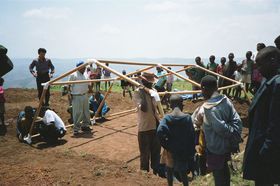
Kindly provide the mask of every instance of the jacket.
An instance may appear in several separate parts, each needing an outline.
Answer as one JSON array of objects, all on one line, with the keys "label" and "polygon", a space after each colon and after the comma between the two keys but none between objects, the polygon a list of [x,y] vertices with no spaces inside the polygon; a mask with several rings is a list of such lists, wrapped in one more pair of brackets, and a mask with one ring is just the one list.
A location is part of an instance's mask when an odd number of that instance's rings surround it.
[{"label": "jacket", "polygon": [[249,134],[246,147],[244,156],[243,169],[243,176],[245,179],[263,181],[267,183],[280,183],[280,114],[279,107],[280,109],[280,74],[267,81],[264,79],[251,104],[249,110]]},{"label": "jacket", "polygon": [[188,160],[194,156],[195,152],[195,143],[194,128],[192,123],[191,116],[187,114],[186,114],[182,116],[180,116],[166,115],[160,122],[159,126],[157,130],[157,134],[160,140],[162,146],[171,153],[174,160]]},{"label": "jacket", "polygon": [[222,155],[227,153],[231,153],[233,147],[232,140],[234,137],[234,133],[235,131],[241,135],[242,129],[242,123],[240,117],[236,111],[232,103],[227,97],[223,95],[219,95],[218,93],[214,93],[212,97],[203,104],[204,111],[203,128],[206,143],[206,147],[210,152],[218,155]]}]

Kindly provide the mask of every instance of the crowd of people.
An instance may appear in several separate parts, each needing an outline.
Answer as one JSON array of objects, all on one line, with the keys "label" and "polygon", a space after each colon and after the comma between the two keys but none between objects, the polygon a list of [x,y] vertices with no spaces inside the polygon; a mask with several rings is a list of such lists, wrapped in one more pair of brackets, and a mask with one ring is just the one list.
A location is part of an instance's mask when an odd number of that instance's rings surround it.
[{"label": "crowd of people", "polygon": [[[154,174],[167,178],[168,185],[173,185],[174,176],[185,185],[189,184],[188,175],[191,171],[192,176],[204,175],[209,172],[213,173],[215,185],[220,186],[229,186],[231,177],[228,163],[231,159],[231,155],[239,152],[239,144],[243,142],[241,137],[242,123],[239,115],[233,105],[230,98],[240,98],[242,88],[254,95],[249,110],[249,117],[248,121],[249,133],[244,155],[243,170],[243,179],[254,180],[257,186],[268,186],[280,183],[280,175],[278,169],[280,165],[280,119],[278,111],[280,104],[280,36],[274,40],[276,47],[272,46],[267,47],[262,43],[257,43],[257,54],[247,50],[244,60],[239,65],[234,59],[234,53],[228,53],[228,61],[224,56],[220,60],[221,65],[215,62],[216,58],[213,54],[209,58],[209,62],[206,66],[198,55],[195,59],[196,64],[211,71],[243,83],[244,87],[237,87],[232,90],[228,89],[222,92],[218,91],[219,87],[231,85],[231,81],[221,78],[199,68],[191,67],[185,70],[186,75],[201,86],[193,85],[193,90],[201,90],[206,101],[190,115],[183,112],[183,98],[178,95],[167,95],[161,100],[158,92],[172,91],[174,75],[165,73],[162,68],[157,67],[157,74],[146,72],[136,74],[136,80],[142,85],[135,90],[133,95],[129,87],[136,88],[123,79],[121,83],[124,97],[127,91],[137,107],[138,119],[138,140],[140,155],[140,169],[146,171],[152,169]],[[67,87],[71,109],[71,117],[73,125],[73,135],[77,136],[82,132],[91,132],[91,117],[99,115],[103,119],[110,109],[104,101],[104,96],[100,91],[100,82],[84,83],[72,84]],[[39,115],[35,120],[34,131],[38,132],[45,141],[52,144],[64,136],[67,130],[63,121],[54,110],[50,110],[50,98],[49,87],[47,87],[44,103]],[[46,49],[40,48],[38,52],[38,58],[34,59],[29,67],[31,74],[36,78],[38,94],[40,100],[44,87],[42,83],[48,82],[55,72],[55,68],[50,59],[45,58]],[[103,73],[105,79],[111,79],[111,72],[98,66],[94,68],[91,64],[87,68],[82,60],[75,65],[79,69],[70,75],[69,81],[74,81],[92,79],[101,79]],[[24,110],[19,113],[17,123],[17,136],[20,141],[24,141],[24,138],[29,132],[36,110],[27,105]],[[5,111],[5,101],[3,85],[4,79],[0,77],[0,113],[1,127],[5,125],[4,115]],[[172,108],[171,113],[164,115],[159,106],[162,101]],[[105,86],[107,92],[110,81],[106,81]],[[192,99],[198,99],[196,93]],[[126,75],[125,69],[122,75]]]}]

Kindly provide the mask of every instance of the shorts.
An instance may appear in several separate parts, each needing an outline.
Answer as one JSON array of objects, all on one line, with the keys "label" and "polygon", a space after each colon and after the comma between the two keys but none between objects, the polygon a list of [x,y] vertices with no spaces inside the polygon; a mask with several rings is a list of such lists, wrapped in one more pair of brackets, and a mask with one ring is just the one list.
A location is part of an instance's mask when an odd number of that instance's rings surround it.
[{"label": "shorts", "polygon": [[111,79],[111,76],[104,76],[104,79]]},{"label": "shorts", "polygon": [[242,82],[245,83],[251,83],[251,74],[243,74],[242,77]]},{"label": "shorts", "polygon": [[0,102],[0,114],[4,114],[5,112],[5,103],[4,102]]}]

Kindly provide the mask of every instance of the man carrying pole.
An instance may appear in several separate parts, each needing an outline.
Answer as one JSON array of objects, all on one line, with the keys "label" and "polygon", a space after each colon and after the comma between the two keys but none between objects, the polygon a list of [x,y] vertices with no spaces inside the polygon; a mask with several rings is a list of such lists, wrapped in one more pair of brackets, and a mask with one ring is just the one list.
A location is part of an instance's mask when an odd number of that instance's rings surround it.
[{"label": "man carrying pole", "polygon": [[149,171],[150,167],[150,162],[154,174],[157,174],[159,166],[160,160],[160,145],[159,140],[156,135],[156,129],[159,122],[159,118],[156,107],[156,101],[160,100],[158,96],[156,99],[152,98],[150,94],[144,89],[152,89],[153,84],[155,81],[155,76],[153,73],[145,72],[140,77],[145,88],[138,88],[135,92],[133,98],[138,110],[138,139],[140,154],[140,169],[142,170]]}]

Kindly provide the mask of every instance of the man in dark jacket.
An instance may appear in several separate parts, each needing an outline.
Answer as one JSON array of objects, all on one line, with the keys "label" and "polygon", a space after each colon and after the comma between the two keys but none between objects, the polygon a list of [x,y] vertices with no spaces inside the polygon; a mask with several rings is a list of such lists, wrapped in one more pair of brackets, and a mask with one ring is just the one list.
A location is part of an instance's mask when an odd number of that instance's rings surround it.
[{"label": "man in dark jacket", "polygon": [[173,166],[168,168],[167,173],[168,185],[173,185],[173,172],[177,174],[180,181],[182,181],[184,186],[188,185],[188,179],[187,174],[191,169],[195,152],[195,136],[194,129],[191,117],[189,114],[185,114],[182,112],[183,108],[183,100],[181,96],[177,95],[172,95],[170,98],[170,103],[173,110],[171,114],[166,115],[161,121],[159,126],[157,130],[157,134],[160,140],[161,144],[167,151],[171,153],[171,155],[173,162]]},{"label": "man in dark jacket", "polygon": [[279,172],[280,164],[280,116],[279,112],[280,104],[280,75],[278,75],[278,70],[280,66],[280,50],[274,47],[270,46],[263,49],[257,54],[256,61],[261,74],[263,75],[264,79],[260,87],[255,96],[249,109],[249,134],[244,156],[243,168],[244,170],[243,176],[245,179],[254,180],[256,185],[265,186],[272,185],[280,183],[280,170]]}]

